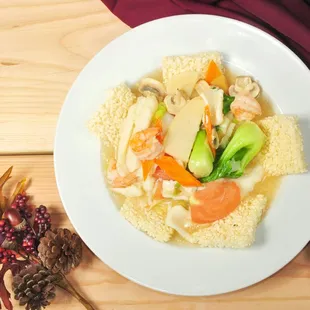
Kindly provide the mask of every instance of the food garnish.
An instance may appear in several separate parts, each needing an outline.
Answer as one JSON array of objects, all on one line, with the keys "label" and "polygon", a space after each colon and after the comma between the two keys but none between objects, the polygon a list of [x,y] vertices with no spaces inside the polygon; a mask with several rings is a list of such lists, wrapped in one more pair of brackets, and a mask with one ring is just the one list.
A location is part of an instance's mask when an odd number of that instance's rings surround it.
[{"label": "food garnish", "polygon": [[161,158],[155,159],[155,163],[163,170],[164,170],[166,174],[174,180],[179,182],[181,185],[186,186],[201,186],[201,183],[188,171],[176,161],[173,157],[164,155]]},{"label": "food garnish", "polygon": [[214,169],[210,176],[201,179],[202,182],[208,182],[213,181],[217,179],[224,178],[236,178],[240,177],[243,173],[245,168],[250,162],[259,152],[263,146],[265,142],[265,136],[261,129],[253,122],[246,122],[239,126],[220,158],[216,164]]},{"label": "food garnish", "polygon": [[213,169],[214,158],[206,137],[206,131],[200,130],[197,134],[189,161],[188,165],[189,171],[193,173],[196,178],[200,178],[209,176]]}]

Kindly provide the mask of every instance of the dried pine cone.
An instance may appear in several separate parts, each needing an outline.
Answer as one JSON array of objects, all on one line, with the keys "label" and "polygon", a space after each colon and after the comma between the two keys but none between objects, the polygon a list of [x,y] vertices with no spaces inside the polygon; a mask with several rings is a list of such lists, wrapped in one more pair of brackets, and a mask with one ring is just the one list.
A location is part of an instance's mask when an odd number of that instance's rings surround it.
[{"label": "dried pine cone", "polygon": [[55,298],[55,282],[57,282],[63,278],[59,275],[55,275],[45,268],[40,265],[30,265],[19,273],[13,277],[13,290],[15,297],[15,299],[19,301],[20,306],[26,306],[26,310],[39,310],[49,305],[51,301]]},{"label": "dried pine cone", "polygon": [[74,233],[73,234],[67,229],[63,229],[59,228],[51,231],[47,231],[44,237],[40,239],[40,244],[38,248],[39,254],[44,266],[50,270],[54,273],[61,272],[65,274],[69,273],[71,269],[77,267],[81,261],[82,255],[82,242],[79,236]]}]

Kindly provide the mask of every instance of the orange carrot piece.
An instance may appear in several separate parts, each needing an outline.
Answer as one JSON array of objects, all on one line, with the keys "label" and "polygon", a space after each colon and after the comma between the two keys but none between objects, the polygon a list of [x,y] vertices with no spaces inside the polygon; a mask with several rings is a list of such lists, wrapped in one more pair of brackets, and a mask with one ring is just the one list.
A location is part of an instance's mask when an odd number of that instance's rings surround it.
[{"label": "orange carrot piece", "polygon": [[163,184],[163,180],[159,179],[158,179],[156,183],[156,188],[153,198],[155,200],[160,200],[164,198],[162,195]]},{"label": "orange carrot piece", "polygon": [[162,129],[162,123],[161,119],[157,119],[153,122],[152,123],[152,127],[156,127],[160,129],[161,131]]},{"label": "orange carrot piece", "polygon": [[143,160],[142,162],[141,160],[143,175],[143,179],[146,180],[154,164],[154,160]]},{"label": "orange carrot piece", "polygon": [[155,159],[155,163],[163,170],[167,173],[166,174],[174,180],[179,182],[181,185],[186,186],[201,186],[201,183],[189,172],[182,166],[172,157],[165,155],[158,159]]},{"label": "orange carrot piece", "polygon": [[206,74],[206,78],[205,78],[207,82],[208,83],[210,84],[213,80],[223,74],[217,65],[212,59],[209,63],[208,68]]},{"label": "orange carrot piece", "polygon": [[220,88],[226,93],[228,93],[228,83],[226,77],[223,75],[222,75],[218,77],[213,80],[212,80],[211,84],[212,86],[216,86]]},{"label": "orange carrot piece", "polygon": [[211,116],[210,109],[209,105],[206,105],[205,108],[204,119],[203,121],[204,125],[207,135],[208,143],[211,149],[213,156],[214,158],[215,156],[215,148],[213,147],[212,140],[212,131]]},{"label": "orange carrot piece", "polygon": [[227,216],[232,212],[239,206],[241,199],[240,193],[240,189],[236,183],[232,181],[224,181],[220,182],[217,181],[213,182],[207,183],[204,189],[195,192],[190,199],[190,209],[192,221],[199,224],[210,223],[221,219]]}]

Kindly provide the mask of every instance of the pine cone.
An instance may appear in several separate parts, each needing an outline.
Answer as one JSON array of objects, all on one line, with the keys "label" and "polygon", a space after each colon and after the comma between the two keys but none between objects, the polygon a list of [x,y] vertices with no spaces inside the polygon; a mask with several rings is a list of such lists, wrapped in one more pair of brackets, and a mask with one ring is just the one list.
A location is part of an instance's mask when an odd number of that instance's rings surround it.
[{"label": "pine cone", "polygon": [[71,269],[77,267],[81,261],[82,255],[82,242],[79,236],[74,233],[73,234],[67,229],[63,229],[62,228],[52,230],[46,232],[44,237],[40,239],[40,243],[38,248],[39,254],[44,266],[48,269],[55,273],[61,272],[65,274],[69,273]]},{"label": "pine cone", "polygon": [[51,301],[55,298],[55,282],[57,282],[63,278],[59,275],[55,275],[40,265],[30,265],[19,273],[13,277],[13,290],[16,300],[19,300],[19,306],[26,306],[26,310],[39,310],[49,305]]}]

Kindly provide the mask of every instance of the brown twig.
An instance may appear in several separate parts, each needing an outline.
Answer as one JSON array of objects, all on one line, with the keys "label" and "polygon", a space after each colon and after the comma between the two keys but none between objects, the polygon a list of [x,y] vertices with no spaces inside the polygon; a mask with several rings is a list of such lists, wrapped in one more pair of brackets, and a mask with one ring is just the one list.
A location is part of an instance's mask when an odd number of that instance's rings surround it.
[{"label": "brown twig", "polygon": [[91,304],[82,296],[77,292],[73,286],[62,273],[62,280],[57,283],[57,286],[61,288],[69,293],[74,297],[88,310],[95,310]]}]

